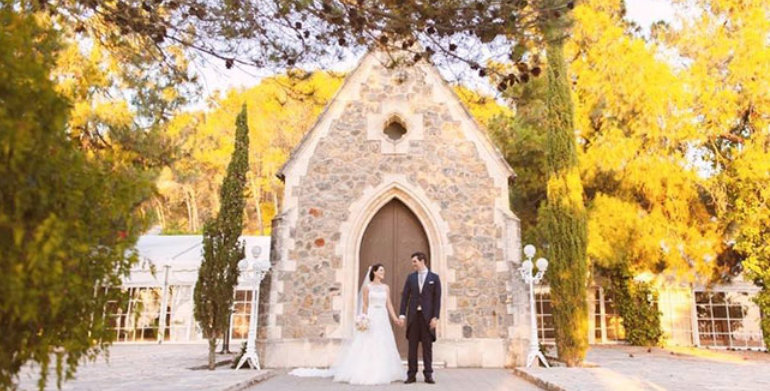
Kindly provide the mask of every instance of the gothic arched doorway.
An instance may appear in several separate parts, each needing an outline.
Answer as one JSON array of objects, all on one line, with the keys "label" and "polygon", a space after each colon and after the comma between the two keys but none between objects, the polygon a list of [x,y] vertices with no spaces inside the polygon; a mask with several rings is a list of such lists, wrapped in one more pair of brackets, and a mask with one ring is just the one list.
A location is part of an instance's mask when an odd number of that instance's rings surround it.
[{"label": "gothic arched doorway", "polygon": [[[363,235],[359,256],[359,282],[363,281],[368,267],[377,263],[381,263],[385,266],[386,274],[385,283],[391,287],[391,297],[396,313],[398,313],[401,297],[401,293],[407,276],[413,271],[410,258],[411,254],[418,251],[422,252],[430,256],[429,242],[423,226],[417,216],[400,200],[394,198],[382,207],[375,215],[369,223]],[[402,357],[406,357],[408,345],[405,336],[405,330],[393,324],[394,331],[398,347]],[[430,258],[427,264],[430,268]]]}]

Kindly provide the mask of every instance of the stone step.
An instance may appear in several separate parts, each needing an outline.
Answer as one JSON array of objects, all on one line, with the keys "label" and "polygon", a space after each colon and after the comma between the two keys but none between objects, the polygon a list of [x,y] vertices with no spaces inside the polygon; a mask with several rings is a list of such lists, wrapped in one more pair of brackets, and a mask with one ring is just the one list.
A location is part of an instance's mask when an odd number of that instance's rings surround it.
[{"label": "stone step", "polygon": [[[440,361],[434,361],[432,365],[434,369],[437,368],[446,368],[446,362]],[[418,368],[422,368],[424,367],[423,362],[422,360],[418,360]],[[408,361],[406,360],[402,360],[402,365],[406,366],[408,365]]]}]

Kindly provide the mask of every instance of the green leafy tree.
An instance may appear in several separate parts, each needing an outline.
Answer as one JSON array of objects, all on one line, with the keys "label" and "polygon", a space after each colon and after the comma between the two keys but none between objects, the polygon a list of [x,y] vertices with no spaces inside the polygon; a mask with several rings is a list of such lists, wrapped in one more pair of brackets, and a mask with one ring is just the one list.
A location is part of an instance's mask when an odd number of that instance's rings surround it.
[{"label": "green leafy tree", "polygon": [[576,141],[574,133],[574,111],[571,98],[564,52],[564,30],[562,26],[548,24],[544,28],[547,44],[547,66],[546,73],[547,89],[545,101],[546,113],[544,124],[546,139],[547,201],[540,214],[550,262],[548,273],[553,311],[556,344],[559,358],[569,366],[579,365],[583,361],[587,348],[588,316],[586,296],[587,269],[586,250],[586,213],[579,169]]},{"label": "green leafy tree", "polygon": [[[351,49],[378,47],[390,51],[411,51],[410,62],[428,58],[438,61],[463,62],[477,71],[483,71],[484,52],[478,48],[502,37],[509,38],[512,42],[541,41],[534,29],[545,19],[556,18],[575,6],[573,0],[517,0],[513,1],[481,0],[472,1],[440,0],[427,2],[419,0],[376,1],[372,0],[288,0],[284,1],[264,0],[219,1],[199,0],[156,2],[129,0],[117,2],[98,2],[87,0],[58,0],[52,10],[102,41],[115,45],[130,45],[147,47],[147,52],[162,56],[167,47],[181,45],[195,52],[221,59],[226,67],[246,66],[291,68],[298,65],[343,58]],[[499,57],[508,61],[522,61],[524,53],[514,48]],[[111,29],[94,28],[94,22],[109,25]],[[527,69],[512,72],[514,76],[529,74]]]},{"label": "green leafy tree", "polygon": [[146,225],[137,207],[152,194],[152,175],[123,163],[113,154],[93,155],[71,138],[68,129],[69,102],[57,90],[51,76],[61,44],[59,34],[45,15],[27,13],[22,9],[5,5],[0,8],[0,92],[0,230],[0,389],[12,388],[21,367],[30,361],[40,365],[39,388],[45,388],[51,366],[55,368],[57,384],[73,375],[82,359],[91,359],[108,346],[114,336],[104,312],[107,302],[121,300],[120,285],[135,258],[129,251]]},{"label": "green leafy tree", "polygon": [[234,290],[239,276],[238,262],[245,258],[244,245],[239,239],[243,229],[243,218],[245,203],[245,190],[248,168],[249,137],[245,103],[236,121],[235,147],[220,192],[221,207],[217,216],[205,224],[203,238],[203,251],[204,259],[199,270],[199,274],[194,293],[194,314],[202,329],[205,337],[209,339],[209,354],[208,365],[212,371],[215,367],[215,354],[217,339],[222,337],[227,331],[228,318],[230,316]]},{"label": "green leafy tree", "polygon": [[545,115],[545,95],[546,79],[540,78],[525,84],[518,85],[506,92],[506,97],[514,101],[516,106],[516,114],[495,116],[490,122],[488,133],[516,174],[516,178],[510,188],[510,200],[512,209],[520,219],[522,243],[531,243],[540,248],[544,248],[545,240],[539,223],[538,212],[546,199],[546,168],[545,145],[546,137],[541,128],[541,122]]}]

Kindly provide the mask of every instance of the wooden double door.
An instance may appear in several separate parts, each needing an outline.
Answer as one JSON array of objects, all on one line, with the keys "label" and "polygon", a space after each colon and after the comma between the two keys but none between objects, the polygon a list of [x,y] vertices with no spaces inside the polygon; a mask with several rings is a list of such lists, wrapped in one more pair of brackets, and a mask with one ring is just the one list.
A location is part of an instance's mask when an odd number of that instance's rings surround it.
[{"label": "wooden double door", "polygon": [[[369,267],[380,262],[385,268],[385,283],[391,287],[391,300],[397,315],[399,310],[401,295],[406,278],[413,270],[411,262],[411,255],[415,252],[422,252],[429,256],[430,252],[429,243],[424,229],[419,219],[403,202],[395,198],[380,209],[366,228],[362,240],[359,257],[360,266],[358,282],[362,282]],[[405,336],[405,330],[392,323],[398,348],[402,358],[406,358],[408,351],[408,345]],[[427,264],[430,268],[430,258]]]}]

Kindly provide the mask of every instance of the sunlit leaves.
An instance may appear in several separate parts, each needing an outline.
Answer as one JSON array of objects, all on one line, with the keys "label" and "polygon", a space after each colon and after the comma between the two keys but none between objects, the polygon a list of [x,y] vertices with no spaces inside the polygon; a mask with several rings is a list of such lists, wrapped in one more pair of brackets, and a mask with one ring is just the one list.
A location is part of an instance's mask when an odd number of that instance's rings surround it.
[{"label": "sunlit leaves", "polygon": [[[720,266],[718,277],[728,277],[742,268],[749,280],[753,280],[764,289],[762,295],[770,295],[767,282],[770,277],[770,252],[767,247],[770,240],[770,208],[768,204],[768,189],[770,185],[769,153],[770,137],[770,47],[770,3],[757,0],[744,1],[734,0],[701,0],[693,2],[676,2],[685,7],[695,7],[710,11],[695,13],[681,19],[681,28],[668,28],[657,37],[664,43],[676,49],[685,65],[684,82],[694,96],[693,111],[698,129],[703,135],[701,146],[703,160],[709,164],[708,200],[724,235],[723,239],[730,251],[735,251],[740,256]],[[765,333],[770,336],[770,323]]]},{"label": "sunlit leaves", "polygon": [[659,272],[667,271],[687,279],[693,278],[696,270],[700,276],[709,276],[713,261],[722,247],[718,227],[712,220],[700,192],[706,181],[697,175],[696,169],[688,160],[692,149],[704,136],[694,124],[691,110],[692,96],[675,66],[664,61],[657,54],[658,48],[631,34],[622,18],[621,2],[587,1],[575,7],[575,26],[568,48],[572,72],[578,134],[581,145],[580,166],[589,201],[589,258],[602,267],[612,267],[614,263],[623,263],[634,272],[648,271]]},{"label": "sunlit leaves", "polygon": [[284,75],[264,79],[258,86],[244,91],[230,90],[213,100],[207,111],[177,115],[170,123],[170,135],[180,150],[180,159],[172,164],[171,169],[164,174],[160,190],[161,202],[155,205],[156,214],[165,216],[164,229],[168,232],[201,230],[203,220],[213,215],[219,204],[218,195],[210,183],[222,181],[225,165],[232,151],[233,124],[242,104],[247,102],[250,136],[250,164],[245,225],[246,233],[269,234],[271,222],[283,190],[283,185],[275,175],[288,158],[289,154],[305,132],[309,130],[325,105],[342,83],[341,75],[320,72],[312,74],[288,76]]},{"label": "sunlit leaves", "polygon": [[[115,303],[121,299],[119,284],[135,259],[130,249],[146,227],[146,221],[136,209],[152,192],[152,176],[124,155],[122,149],[109,153],[101,153],[76,143],[68,126],[68,113],[72,122],[90,116],[90,106],[84,102],[66,99],[89,91],[77,78],[87,78],[92,69],[75,65],[80,59],[65,50],[60,59],[77,74],[73,79],[55,77],[56,55],[64,46],[45,16],[20,14],[6,6],[0,10],[0,77],[4,83],[0,91],[0,161],[0,226],[0,332],[3,336],[0,351],[0,388],[11,390],[14,377],[23,365],[33,361],[40,365],[40,389],[45,387],[51,368],[58,383],[73,375],[79,363],[86,358],[94,359],[115,337],[114,330],[108,330],[104,309],[108,301]],[[113,108],[117,115],[104,123],[126,121],[119,103]],[[90,78],[98,85],[98,78]]]},{"label": "sunlit leaves", "polygon": [[[211,181],[221,181],[224,174],[224,163],[232,151],[232,144],[227,141],[232,135],[232,124],[242,102],[247,102],[250,134],[250,157],[251,163],[245,225],[246,233],[269,234],[271,222],[283,193],[283,183],[275,176],[304,134],[311,129],[324,107],[342,84],[343,75],[321,72],[311,74],[281,75],[265,79],[257,86],[247,90],[228,90],[214,100],[208,110],[177,115],[168,126],[168,135],[178,147],[180,156],[163,174],[158,182],[160,201],[153,206],[156,215],[164,217],[163,227],[166,232],[194,232],[202,228],[202,223],[218,205],[218,196],[210,185]],[[510,111],[492,98],[458,86],[455,91],[481,125],[485,126],[495,117],[503,114],[510,115]]]}]

